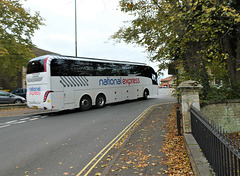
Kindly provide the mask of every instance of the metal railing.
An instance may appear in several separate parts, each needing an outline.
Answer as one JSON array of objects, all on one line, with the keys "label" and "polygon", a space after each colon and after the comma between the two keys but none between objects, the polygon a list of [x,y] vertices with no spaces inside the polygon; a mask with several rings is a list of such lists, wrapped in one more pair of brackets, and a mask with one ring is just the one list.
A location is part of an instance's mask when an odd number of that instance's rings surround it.
[{"label": "metal railing", "polygon": [[192,133],[194,137],[198,143],[201,149],[214,171],[217,176],[240,176],[240,150],[239,141],[232,139],[228,133],[221,127],[212,121],[208,118],[202,115],[196,108],[192,107],[190,111],[191,113],[191,117]]}]

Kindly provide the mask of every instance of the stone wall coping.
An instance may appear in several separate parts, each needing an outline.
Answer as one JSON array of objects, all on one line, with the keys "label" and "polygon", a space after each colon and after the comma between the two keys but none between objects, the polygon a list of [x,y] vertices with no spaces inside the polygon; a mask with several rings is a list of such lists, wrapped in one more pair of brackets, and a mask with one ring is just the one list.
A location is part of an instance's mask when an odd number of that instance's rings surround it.
[{"label": "stone wall coping", "polygon": [[179,86],[178,85],[178,89],[201,89],[204,87],[196,81],[190,80],[187,81],[185,81],[181,82]]},{"label": "stone wall coping", "polygon": [[184,136],[185,146],[190,160],[193,171],[195,176],[213,176],[214,174],[214,173],[210,165],[202,152],[200,147],[196,141],[192,134],[186,134],[186,133],[182,136]]},{"label": "stone wall coping", "polygon": [[206,104],[201,104],[201,107],[204,107],[210,105],[219,104],[223,104],[236,103],[240,103],[240,99],[231,99],[227,100],[223,100],[218,102],[211,102],[213,103],[210,102]]}]

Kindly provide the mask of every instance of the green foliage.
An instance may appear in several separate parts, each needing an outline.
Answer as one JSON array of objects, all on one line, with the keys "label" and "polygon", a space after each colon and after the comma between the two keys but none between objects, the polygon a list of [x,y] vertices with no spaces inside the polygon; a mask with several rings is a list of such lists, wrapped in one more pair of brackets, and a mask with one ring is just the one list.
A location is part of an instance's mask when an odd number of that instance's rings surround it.
[{"label": "green foliage", "polygon": [[24,9],[21,3],[19,1],[21,0],[0,0],[0,69],[2,73],[6,73],[9,77],[17,74],[22,68],[22,66],[25,66],[27,62],[30,58],[35,57],[31,50],[33,46],[31,38],[34,34],[34,31],[38,29],[40,25],[43,25],[43,20],[37,11],[32,17],[29,10]]},{"label": "green foliage", "polygon": [[114,34],[112,38],[119,42],[123,41],[127,43],[135,43],[139,45],[144,46],[149,53],[150,60],[160,61],[160,67],[166,67],[166,63],[173,62],[177,62],[182,65],[187,74],[185,73],[181,75],[182,77],[186,75],[188,79],[192,79],[200,82],[204,87],[204,93],[206,97],[210,89],[209,82],[209,78],[213,77],[218,79],[222,79],[227,85],[230,78],[232,86],[240,77],[240,50],[238,53],[238,48],[240,44],[240,1],[236,0],[224,0],[220,1],[214,0],[176,0],[172,1],[158,0],[119,0],[122,12],[135,16],[130,25],[122,27],[119,31]]},{"label": "green foliage", "polygon": [[205,104],[219,103],[225,101],[223,100],[234,99],[240,99],[240,82],[236,82],[232,87],[226,86],[215,87],[211,87],[211,88],[207,96],[207,97],[203,98],[205,97],[200,96],[202,103]]}]

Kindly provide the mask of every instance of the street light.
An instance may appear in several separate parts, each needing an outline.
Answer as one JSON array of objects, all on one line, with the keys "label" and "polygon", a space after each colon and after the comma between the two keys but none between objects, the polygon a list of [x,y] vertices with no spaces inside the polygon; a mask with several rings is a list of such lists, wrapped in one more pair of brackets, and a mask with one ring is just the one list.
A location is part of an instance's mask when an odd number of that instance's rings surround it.
[{"label": "street light", "polygon": [[77,58],[77,11],[76,0],[75,1],[75,55]]}]

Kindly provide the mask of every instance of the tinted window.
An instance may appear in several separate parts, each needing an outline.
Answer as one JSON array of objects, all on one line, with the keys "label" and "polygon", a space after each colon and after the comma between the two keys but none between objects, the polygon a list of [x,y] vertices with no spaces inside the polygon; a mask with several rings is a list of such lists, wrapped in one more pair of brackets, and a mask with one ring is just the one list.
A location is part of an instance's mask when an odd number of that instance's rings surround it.
[{"label": "tinted window", "polygon": [[114,76],[114,74],[112,70],[113,69],[113,65],[110,63],[105,63],[95,62],[94,65],[94,69],[96,72],[96,76]]},{"label": "tinted window", "polygon": [[92,62],[88,62],[73,60],[55,59],[54,58],[51,62],[51,75],[54,76],[92,76],[95,74]]},{"label": "tinted window", "polygon": [[135,76],[140,76],[147,77],[153,80],[153,83],[156,84],[157,82],[157,76],[155,72],[151,67],[139,65],[131,65],[127,64],[109,63],[99,62],[83,61],[79,60],[61,59],[53,59],[51,62],[51,75],[54,76],[126,76],[130,75]]},{"label": "tinted window", "polygon": [[44,72],[44,68],[45,58],[43,59],[41,59],[29,62],[27,65],[27,74],[42,72]]}]

